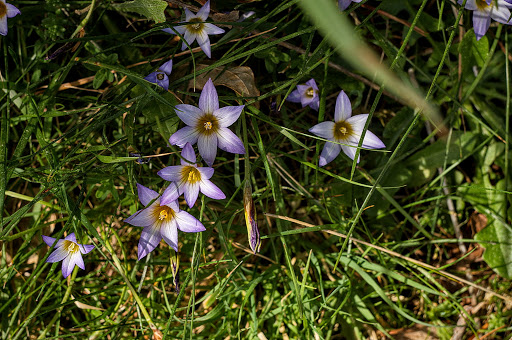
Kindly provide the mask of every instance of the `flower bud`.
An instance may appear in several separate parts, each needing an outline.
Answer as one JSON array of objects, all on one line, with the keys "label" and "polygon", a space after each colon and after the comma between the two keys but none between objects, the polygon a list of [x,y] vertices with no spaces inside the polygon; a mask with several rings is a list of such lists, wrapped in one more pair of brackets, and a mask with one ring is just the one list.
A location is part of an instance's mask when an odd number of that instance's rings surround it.
[{"label": "flower bud", "polygon": [[243,194],[244,208],[246,224],[247,229],[248,233],[249,243],[252,250],[255,253],[259,252],[261,244],[260,236],[256,220],[256,216],[255,207],[252,197],[252,190],[251,185],[247,179],[245,182]]}]

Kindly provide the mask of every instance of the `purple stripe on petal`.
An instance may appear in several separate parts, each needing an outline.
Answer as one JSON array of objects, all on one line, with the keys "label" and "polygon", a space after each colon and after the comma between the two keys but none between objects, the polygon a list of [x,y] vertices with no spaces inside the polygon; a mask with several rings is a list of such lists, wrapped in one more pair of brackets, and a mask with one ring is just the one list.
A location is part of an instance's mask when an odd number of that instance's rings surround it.
[{"label": "purple stripe on petal", "polygon": [[295,91],[292,91],[286,99],[286,100],[291,102],[300,103],[301,101],[301,96],[298,90],[293,90]]},{"label": "purple stripe on petal", "polygon": [[144,209],[138,211],[134,214],[124,220],[124,222],[128,223],[135,226],[141,227],[145,227],[150,225],[154,223],[155,219],[155,215],[154,210],[156,209],[156,205],[154,204]]},{"label": "purple stripe on petal", "polygon": [[[191,33],[187,28],[184,33],[183,36],[188,45],[192,45],[197,36],[195,33]],[[187,46],[184,41],[182,45],[182,50],[184,50],[188,47]]]},{"label": "purple stripe on petal", "polygon": [[347,124],[348,122],[352,127],[354,134],[356,134],[360,136],[363,130],[369,115],[367,114],[360,114],[351,117],[346,120]]},{"label": "purple stripe on petal", "polygon": [[165,242],[170,246],[177,252],[178,250],[178,236],[177,223],[175,219],[172,220],[164,223],[162,223],[161,232],[161,234]]},{"label": "purple stripe on petal", "polygon": [[317,124],[308,130],[310,132],[320,137],[327,139],[333,140],[334,138],[334,129],[335,123],[331,121],[328,121]]},{"label": "purple stripe on petal", "polygon": [[205,22],[208,18],[210,10],[210,0],[208,0],[198,12],[197,15],[197,17],[201,18]]},{"label": "purple stripe on petal", "polygon": [[145,206],[149,205],[148,204],[159,196],[157,192],[146,187],[138,183],[137,182],[137,187],[138,195],[140,202]]},{"label": "purple stripe on petal", "polygon": [[155,223],[150,226],[145,227],[142,232],[138,245],[138,261],[144,257],[155,249],[158,245],[162,237],[160,233],[160,223]]},{"label": "purple stripe on petal", "polygon": [[165,190],[161,198],[161,205],[167,205],[176,200],[179,196],[177,185],[175,183],[171,183]]},{"label": "purple stripe on petal", "polygon": [[492,19],[500,23],[506,24],[510,24],[509,19],[511,14],[509,8],[506,7],[511,5],[506,3],[502,3],[501,6],[492,9],[490,15]]},{"label": "purple stripe on petal", "polygon": [[244,105],[240,105],[242,106],[228,106],[221,108],[218,109],[213,112],[214,116],[216,116],[220,127],[228,127],[232,125],[239,118],[242,111],[244,107]]},{"label": "purple stripe on petal", "polygon": [[208,58],[211,58],[211,47],[209,38],[206,32],[204,30],[200,32],[199,33],[196,37],[199,44],[201,48]]},{"label": "purple stripe on petal", "polygon": [[[217,151],[217,134],[212,134],[208,136],[204,135],[199,135],[198,142],[198,146],[199,152],[205,162],[210,166],[214,163]],[[223,129],[225,128],[220,128]]]},{"label": "purple stripe on petal", "polygon": [[81,253],[84,254],[86,254],[93,250],[96,247],[93,245],[83,245],[79,244],[79,248]]},{"label": "purple stripe on petal", "polygon": [[199,108],[205,113],[212,113],[219,108],[219,104],[217,92],[211,78],[206,82],[206,83],[201,93],[199,101]]},{"label": "purple stripe on petal", "polygon": [[228,128],[220,128],[217,135],[218,137],[218,147],[222,150],[232,153],[241,154],[245,154],[245,149],[243,144],[239,137],[235,134]]},{"label": "purple stripe on petal", "polygon": [[187,104],[179,104],[175,106],[175,111],[178,116],[186,125],[194,127],[198,124],[199,119],[202,117],[203,113],[200,108]]},{"label": "purple stripe on petal", "polygon": [[341,150],[341,146],[342,145],[329,142],[326,142],[326,143],[321,153],[319,160],[319,165],[320,167],[324,166],[329,163],[337,157]]},{"label": "purple stripe on petal", "polygon": [[183,231],[184,232],[200,232],[206,230],[202,223],[193,216],[187,212],[183,211],[182,211],[176,215],[176,220],[179,230]]},{"label": "purple stripe on petal", "polygon": [[184,184],[184,196],[187,203],[191,209],[194,205],[197,199],[199,192],[200,187],[198,183],[190,184],[192,183],[188,183]]},{"label": "purple stripe on petal", "polygon": [[[43,240],[47,245],[51,247],[54,243],[55,243],[56,239],[48,236],[42,235]],[[58,244],[54,245],[57,247],[58,247]]]},{"label": "purple stripe on petal", "polygon": [[[158,172],[157,174],[163,179],[167,181],[176,182],[180,181],[181,179],[181,172],[183,168],[183,165],[177,165],[175,166],[170,166],[166,167]],[[191,144],[186,143],[189,145]]]},{"label": "purple stripe on petal", "polygon": [[83,259],[80,252],[79,251],[73,254],[70,254],[71,259],[69,261],[76,265],[83,270],[85,270],[85,265]]},{"label": "purple stripe on petal", "polygon": [[224,29],[217,27],[217,26],[210,23],[204,23],[204,25],[203,30],[209,35],[216,35],[224,33],[225,31]]},{"label": "purple stripe on petal", "polygon": [[46,262],[52,263],[61,261],[69,255],[69,252],[64,249],[63,247],[58,247],[60,248],[55,249],[47,259]]},{"label": "purple stripe on petal", "polygon": [[349,99],[345,92],[342,90],[338,96],[337,99],[335,109],[335,117],[334,121],[336,122],[340,121],[344,121],[351,117],[352,111],[351,104]]},{"label": "purple stripe on petal", "polygon": [[196,155],[194,150],[191,144],[190,143],[186,143],[182,150],[181,155],[184,159],[182,159],[180,160],[182,165],[190,165],[190,163],[196,163]]},{"label": "purple stripe on petal", "polygon": [[481,39],[484,36],[488,29],[490,25],[491,19],[489,15],[485,13],[481,13],[480,11],[474,11],[473,14],[473,24],[474,30],[476,37],[477,40]]},{"label": "purple stripe on petal", "polygon": [[213,199],[225,199],[226,197],[224,193],[222,192],[220,188],[219,188],[209,180],[204,180],[203,178],[200,183],[200,189],[201,191],[204,195]]},{"label": "purple stripe on petal", "polygon": [[73,231],[72,233],[71,233],[67,236],[65,237],[65,241],[66,240],[70,241],[74,243],[77,243],[76,237]]},{"label": "purple stripe on petal", "polygon": [[306,82],[306,85],[308,85],[308,87],[312,87],[313,89],[318,91],[318,87],[315,80],[313,78]]},{"label": "purple stripe on petal", "polygon": [[188,126],[186,126],[176,132],[170,137],[169,142],[172,145],[179,145],[177,146],[182,147],[187,143],[193,144],[197,143],[199,134],[198,133],[195,128]]},{"label": "purple stripe on petal", "polygon": [[196,18],[196,14],[195,14],[192,12],[187,8],[185,8],[184,11],[185,11],[186,21],[188,22],[192,19]]},{"label": "purple stripe on petal", "polygon": [[173,63],[172,59],[167,62],[161,65],[159,69],[168,75],[170,75],[172,71]]},{"label": "purple stripe on petal", "polygon": [[210,167],[197,167],[197,169],[201,174],[201,178],[204,179],[209,179],[213,176],[214,172],[214,169]]},{"label": "purple stripe on petal", "polygon": [[74,262],[71,261],[71,256],[69,256],[65,258],[62,264],[62,273],[64,278],[66,278],[70,275],[73,270],[75,265]]}]

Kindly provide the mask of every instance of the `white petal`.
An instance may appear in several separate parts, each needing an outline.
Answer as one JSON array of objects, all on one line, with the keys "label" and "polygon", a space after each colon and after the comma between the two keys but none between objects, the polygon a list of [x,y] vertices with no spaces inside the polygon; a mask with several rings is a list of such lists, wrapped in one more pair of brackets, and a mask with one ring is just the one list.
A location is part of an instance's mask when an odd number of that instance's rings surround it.
[{"label": "white petal", "polygon": [[320,137],[327,139],[333,140],[334,138],[334,129],[335,123],[331,121],[327,121],[318,124],[309,129],[309,133],[310,132]]},{"label": "white petal", "polygon": [[176,182],[180,181],[181,179],[181,172],[183,168],[183,165],[177,165],[175,166],[170,166],[166,167],[158,172],[157,174],[163,179],[167,181]]},{"label": "white petal", "polygon": [[201,134],[198,139],[198,146],[199,152],[204,161],[210,166],[214,163],[217,151],[217,134],[212,134],[208,136]]},{"label": "white petal", "polygon": [[144,227],[151,225],[155,222],[155,210],[157,206],[156,205],[155,203],[148,207],[144,209],[137,211],[136,213],[124,220],[124,222],[128,223],[135,226]]},{"label": "white petal", "polygon": [[197,167],[197,170],[200,172],[202,180],[203,179],[209,179],[213,176],[214,172],[214,169],[210,167]]},{"label": "white petal", "polygon": [[64,249],[64,247],[60,247],[56,249],[55,249],[47,259],[46,262],[52,263],[62,261],[65,257],[69,255],[69,252]]},{"label": "white petal", "polygon": [[203,30],[209,35],[214,35],[221,34],[225,32],[225,30],[218,27],[210,23],[204,23],[204,24]]},{"label": "white petal", "polygon": [[138,258],[139,260],[144,257],[152,251],[157,247],[162,237],[160,233],[160,223],[155,223],[150,226],[145,227],[142,232],[141,235],[138,246]]},{"label": "white petal", "polygon": [[202,21],[206,21],[208,18],[208,17],[210,10],[210,0],[208,0],[198,12],[196,16],[202,19]]},{"label": "white petal", "polygon": [[188,22],[192,19],[196,18],[198,16],[192,12],[187,8],[183,9],[185,10],[186,21]]},{"label": "white petal", "polygon": [[64,260],[62,264],[62,273],[65,279],[66,278],[72,273],[75,265],[75,263],[71,261],[71,256],[67,256]]},{"label": "white petal", "polygon": [[205,30],[203,30],[197,34],[197,37],[196,37],[199,44],[204,53],[209,57],[207,58],[211,58],[211,50],[210,41],[208,36]]},{"label": "white petal", "polygon": [[185,159],[180,159],[181,164],[184,165],[192,165],[189,163],[196,163],[196,155],[194,150],[191,144],[190,143],[186,143],[183,148],[181,153],[181,157]]},{"label": "white petal", "polygon": [[[342,145],[341,147],[343,151],[347,156],[353,160],[355,158],[355,154],[357,149],[357,147],[353,147]],[[357,162],[358,164],[360,160],[360,156],[359,155]]]},{"label": "white petal", "polygon": [[176,251],[178,251],[178,237],[177,224],[176,219],[173,219],[173,220],[163,223],[161,229],[161,235],[165,242],[170,246]]},{"label": "white petal", "polygon": [[341,150],[341,146],[342,145],[329,142],[326,142],[320,156],[319,162],[319,166],[321,167],[329,163],[336,158]]},{"label": "white petal", "polygon": [[70,255],[71,258],[70,261],[71,262],[76,265],[83,270],[85,270],[85,265],[80,251]]},{"label": "white petal", "polygon": [[138,195],[140,202],[145,206],[149,205],[151,202],[159,196],[157,192],[146,187],[138,183],[137,182],[137,187]]},{"label": "white petal", "polygon": [[177,146],[182,147],[187,143],[193,144],[197,143],[199,134],[197,130],[195,128],[188,126],[186,126],[176,132],[170,137],[169,142],[172,145],[179,145]]},{"label": "white petal", "polygon": [[345,121],[350,124],[355,134],[356,134],[360,136],[363,130],[369,115],[367,114],[361,114],[350,117]]},{"label": "white petal", "polygon": [[370,149],[376,149],[385,148],[385,144],[374,134],[370,131],[366,131],[362,146],[365,148]]},{"label": "white petal", "polygon": [[194,205],[197,199],[199,192],[200,187],[198,183],[190,184],[192,183],[186,183],[183,185],[184,189],[184,196],[187,203],[191,209]]},{"label": "white petal", "polygon": [[342,90],[338,96],[337,99],[335,109],[335,118],[334,120],[335,122],[347,120],[351,116],[352,112],[351,104],[349,99],[345,92]]},{"label": "white petal", "polygon": [[213,199],[225,199],[226,197],[224,193],[214,184],[209,180],[202,179],[200,183],[200,189],[201,191],[204,195]]},{"label": "white petal", "polygon": [[222,150],[232,153],[239,154],[245,154],[245,149],[243,143],[237,135],[233,133],[230,129],[226,128],[220,128],[217,134],[218,140],[218,147]]},{"label": "white petal", "polygon": [[194,127],[197,125],[199,119],[203,116],[203,112],[197,107],[191,105],[185,104],[179,104],[175,106],[175,111],[178,116],[186,125]]},{"label": "white petal", "polygon": [[217,117],[218,121],[220,127],[228,127],[232,125],[239,118],[244,107],[244,105],[240,105],[242,106],[228,106],[215,110],[213,113],[214,116]]},{"label": "white petal", "polygon": [[497,8],[495,7],[494,6],[491,12],[491,18],[496,21],[505,24],[510,24],[509,20],[510,18],[511,13],[509,9],[503,4]]},{"label": "white petal", "polygon": [[175,183],[171,183],[165,190],[161,198],[161,205],[166,205],[170,204],[178,199],[179,195],[177,186]]},{"label": "white petal", "polygon": [[209,78],[204,87],[201,93],[199,100],[199,108],[205,113],[212,113],[218,109],[219,109],[219,104],[217,92],[211,78]]},{"label": "white petal", "polygon": [[176,219],[178,227],[181,231],[186,232],[200,232],[205,230],[205,228],[199,220],[198,220],[187,212],[183,211],[182,211],[176,215]]}]

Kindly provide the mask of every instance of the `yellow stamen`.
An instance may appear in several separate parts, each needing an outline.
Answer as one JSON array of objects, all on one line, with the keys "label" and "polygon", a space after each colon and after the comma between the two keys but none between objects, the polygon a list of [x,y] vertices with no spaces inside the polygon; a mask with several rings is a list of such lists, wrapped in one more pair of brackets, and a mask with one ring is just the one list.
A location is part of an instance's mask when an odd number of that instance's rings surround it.
[{"label": "yellow stamen", "polygon": [[314,89],[310,87],[306,92],[306,96],[311,97],[313,97],[315,93],[315,90]]},{"label": "yellow stamen", "polygon": [[207,130],[211,130],[213,126],[211,122],[209,121],[204,123],[204,128]]},{"label": "yellow stamen", "polygon": [[334,128],[333,130],[334,138],[339,141],[344,141],[348,139],[353,133],[353,130],[351,124],[346,122],[347,121],[337,121],[339,122],[335,122]]},{"label": "yellow stamen", "polygon": [[64,240],[64,248],[68,253],[72,253],[73,254],[79,251],[79,246],[75,243],[71,241],[67,240]]},{"label": "yellow stamen", "polygon": [[488,4],[487,4],[486,0],[475,0],[476,4],[479,10],[484,10],[488,7],[492,6],[494,0],[492,1],[490,5]]},{"label": "yellow stamen", "polygon": [[175,216],[175,211],[170,208],[166,206],[160,206],[155,212],[156,217],[160,222],[168,221],[172,220]]},{"label": "yellow stamen", "polygon": [[202,31],[204,24],[201,22],[204,21],[200,18],[193,18],[188,22],[192,24],[187,25],[188,30],[192,32],[192,33],[196,33],[196,34]]},{"label": "yellow stamen", "polygon": [[207,113],[200,117],[199,119],[196,126],[197,131],[202,134],[206,135],[210,135],[214,133],[218,130],[218,121],[216,117],[212,114],[211,113]]},{"label": "yellow stamen", "polygon": [[188,183],[193,184],[201,180],[201,174],[197,168],[193,166],[189,165],[191,166],[184,166],[182,170],[181,171],[182,180]]}]

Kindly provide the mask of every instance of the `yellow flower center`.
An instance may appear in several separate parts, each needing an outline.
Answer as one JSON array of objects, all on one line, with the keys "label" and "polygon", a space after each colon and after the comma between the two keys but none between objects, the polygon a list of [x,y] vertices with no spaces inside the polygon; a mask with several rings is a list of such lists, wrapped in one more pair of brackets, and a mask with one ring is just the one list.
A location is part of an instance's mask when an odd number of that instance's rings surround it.
[{"label": "yellow flower center", "polygon": [[310,87],[306,92],[306,96],[310,97],[310,98],[314,96],[315,92],[315,90],[314,89]]},{"label": "yellow flower center", "polygon": [[476,4],[479,10],[484,10],[488,7],[492,6],[494,0],[492,1],[490,5],[488,4],[487,4],[486,0],[476,0]]},{"label": "yellow flower center", "polygon": [[335,122],[333,132],[335,140],[340,141],[346,141],[353,134],[353,130],[351,124],[346,122],[347,121],[338,121],[340,122]]},{"label": "yellow flower center", "polygon": [[0,1],[0,18],[3,18],[7,13],[7,7],[4,2]]},{"label": "yellow flower center", "polygon": [[79,251],[79,246],[75,243],[71,241],[67,240],[64,240],[64,249],[69,253],[73,254]]},{"label": "yellow flower center", "polygon": [[188,22],[193,24],[187,25],[188,30],[192,33],[196,33],[196,34],[202,31],[204,25],[201,18],[193,18]]},{"label": "yellow flower center", "polygon": [[207,113],[209,114],[204,114],[198,121],[198,123],[196,129],[201,133],[207,135],[209,135],[216,132],[218,128],[218,121],[216,117],[212,114]]},{"label": "yellow flower center", "polygon": [[157,219],[162,222],[171,220],[175,217],[175,213],[174,210],[166,206],[159,206],[155,211],[155,215],[157,215]]},{"label": "yellow flower center", "polygon": [[184,166],[181,171],[182,180],[188,183],[193,184],[201,180],[201,174],[197,168],[193,166],[189,165],[191,166]]}]

